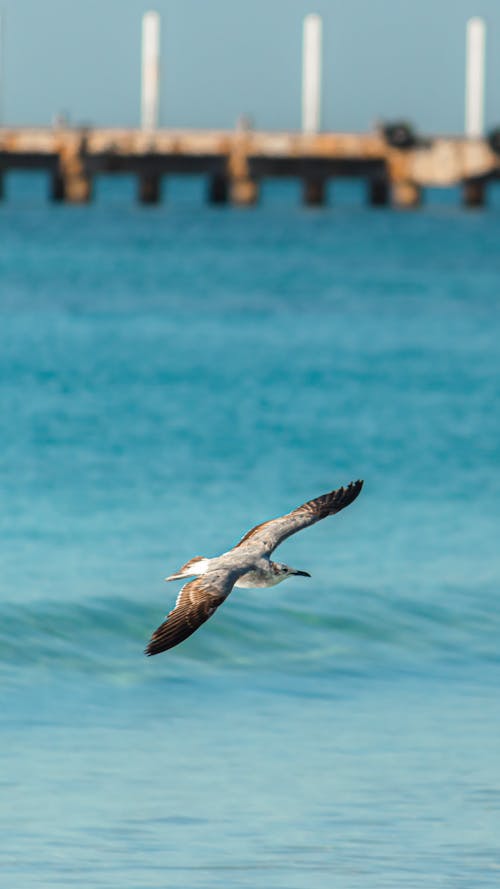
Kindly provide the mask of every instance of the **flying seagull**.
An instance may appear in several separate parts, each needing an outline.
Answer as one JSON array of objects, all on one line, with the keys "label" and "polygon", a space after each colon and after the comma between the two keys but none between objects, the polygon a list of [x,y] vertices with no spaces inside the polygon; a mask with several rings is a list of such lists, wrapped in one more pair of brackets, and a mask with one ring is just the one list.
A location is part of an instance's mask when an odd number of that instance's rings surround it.
[{"label": "flying seagull", "polygon": [[270,561],[270,555],[288,537],[330,515],[337,513],[355,500],[364,484],[361,479],[305,503],[287,514],[255,526],[230,550],[215,558],[196,557],[187,562],[179,571],[164,579],[170,581],[192,577],[197,578],[182,586],[174,608],[168,615],[166,619],[154,632],[145,651],[149,657],[174,647],[189,637],[210,617],[229,595],[233,588],[267,587],[275,585],[291,576],[311,576],[305,571],[297,570],[282,563]]}]

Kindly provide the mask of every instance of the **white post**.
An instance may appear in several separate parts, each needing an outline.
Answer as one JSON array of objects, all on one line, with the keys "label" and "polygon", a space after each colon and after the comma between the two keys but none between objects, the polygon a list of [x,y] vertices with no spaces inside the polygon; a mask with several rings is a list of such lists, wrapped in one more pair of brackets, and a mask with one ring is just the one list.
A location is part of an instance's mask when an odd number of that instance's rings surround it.
[{"label": "white post", "polygon": [[146,130],[155,130],[158,125],[159,91],[160,28],[160,18],[157,12],[151,11],[144,14],[142,21],[142,71],[141,94],[141,129]]},{"label": "white post", "polygon": [[320,16],[316,14],[310,14],[305,17],[303,25],[302,109],[302,132],[313,134],[318,132],[320,128],[321,92],[321,61],[322,39],[322,21]]},{"label": "white post", "polygon": [[485,21],[477,16],[468,20],[466,35],[466,82],[465,105],[465,133],[468,138],[481,138],[484,134],[484,91],[485,69]]},{"label": "white post", "polygon": [[0,126],[2,125],[4,108],[3,104],[4,96],[4,20],[4,13],[0,11]]}]

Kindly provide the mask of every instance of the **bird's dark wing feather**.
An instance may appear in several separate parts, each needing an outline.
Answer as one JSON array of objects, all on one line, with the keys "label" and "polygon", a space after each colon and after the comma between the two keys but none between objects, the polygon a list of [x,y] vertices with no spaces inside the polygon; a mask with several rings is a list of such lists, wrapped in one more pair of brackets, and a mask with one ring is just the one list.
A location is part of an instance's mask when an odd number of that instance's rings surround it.
[{"label": "bird's dark wing feather", "polygon": [[234,548],[245,546],[259,549],[262,553],[269,555],[281,543],[288,537],[330,515],[337,513],[355,500],[361,490],[363,483],[361,479],[305,503],[286,515],[263,523],[252,528]]},{"label": "bird's dark wing feather", "polygon": [[146,655],[154,655],[171,648],[182,642],[198,629],[216,610],[228,596],[239,573],[218,570],[204,575],[184,585],[180,592],[174,609],[168,614],[166,620],[154,631],[145,651]]}]

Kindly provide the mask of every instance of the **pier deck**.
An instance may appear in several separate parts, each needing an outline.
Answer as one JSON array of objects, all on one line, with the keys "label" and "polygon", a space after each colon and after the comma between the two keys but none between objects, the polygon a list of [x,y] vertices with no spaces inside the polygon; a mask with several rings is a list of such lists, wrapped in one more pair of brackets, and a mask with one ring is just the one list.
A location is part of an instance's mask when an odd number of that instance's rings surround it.
[{"label": "pier deck", "polygon": [[379,132],[364,134],[325,133],[314,135],[287,132],[166,130],[150,132],[129,129],[23,128],[2,128],[0,132],[0,176],[12,169],[46,170],[50,178],[52,200],[82,203],[91,200],[93,178],[98,175],[125,173],[136,175],[139,183],[138,196],[143,203],[154,203],[161,199],[161,178],[174,174],[200,174],[208,177],[208,199],[215,203],[253,204],[258,200],[259,184],[265,178],[290,177],[302,180],[304,203],[317,205],[324,203],[326,182],[339,176],[366,179],[368,199],[373,205],[418,206],[424,188],[462,186],[465,204],[482,205],[487,182],[500,176],[500,156],[493,151],[486,140],[454,137],[433,137],[406,149],[395,147]]}]

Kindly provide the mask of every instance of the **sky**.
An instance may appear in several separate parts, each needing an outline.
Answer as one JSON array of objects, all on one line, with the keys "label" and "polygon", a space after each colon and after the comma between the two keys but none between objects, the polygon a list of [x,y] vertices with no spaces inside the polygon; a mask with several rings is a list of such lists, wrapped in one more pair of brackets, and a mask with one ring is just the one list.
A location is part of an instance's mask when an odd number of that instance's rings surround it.
[{"label": "sky", "polygon": [[137,0],[2,0],[1,118],[4,125],[49,125],[56,114],[67,113],[73,123],[101,126],[138,126],[140,115],[140,35],[142,14],[150,8],[160,12],[162,48],[160,118],[161,126],[232,128],[241,114],[251,115],[257,129],[291,130],[300,128],[302,19],[308,12],[318,12],[323,18],[323,82],[322,129],[363,132],[382,120],[408,119],[422,133],[461,133],[464,125],[465,22],[473,15],[484,16],[487,26],[486,126],[500,126],[500,0],[275,0],[159,0],[149,3]]}]

